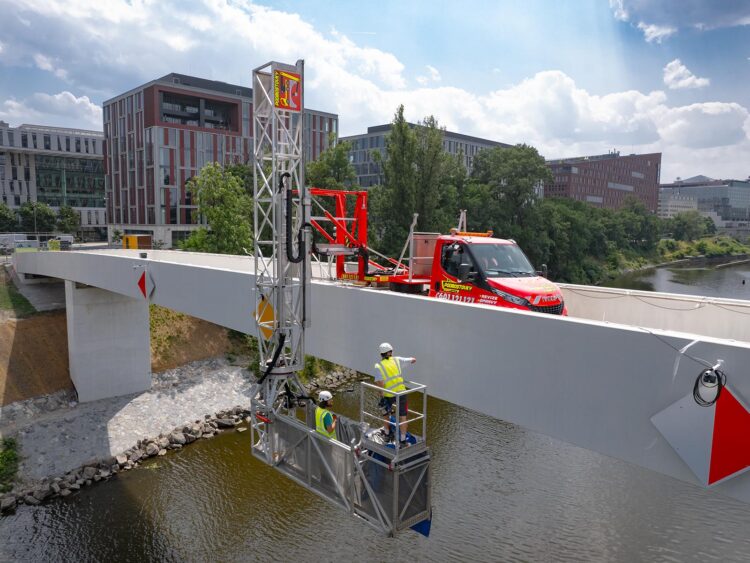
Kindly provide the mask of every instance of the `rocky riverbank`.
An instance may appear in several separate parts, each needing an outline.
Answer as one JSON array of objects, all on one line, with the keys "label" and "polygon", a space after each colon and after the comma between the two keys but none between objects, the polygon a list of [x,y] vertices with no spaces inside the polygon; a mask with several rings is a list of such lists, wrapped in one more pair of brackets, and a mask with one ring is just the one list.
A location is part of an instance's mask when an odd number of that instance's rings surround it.
[{"label": "rocky riverbank", "polygon": [[[74,394],[66,391],[9,405],[0,409],[0,436],[15,437],[22,457],[17,483],[11,492],[0,497],[0,513],[7,513],[22,505],[35,505],[56,497],[67,497],[88,486],[111,479],[120,472],[134,469],[149,457],[162,456],[202,439],[209,439],[224,431],[245,431],[253,376],[246,370],[223,359],[196,362],[154,375],[153,388],[146,393],[80,404],[76,402]],[[359,379],[359,373],[349,370],[328,372],[307,386],[312,397],[321,389],[335,390]]]}]

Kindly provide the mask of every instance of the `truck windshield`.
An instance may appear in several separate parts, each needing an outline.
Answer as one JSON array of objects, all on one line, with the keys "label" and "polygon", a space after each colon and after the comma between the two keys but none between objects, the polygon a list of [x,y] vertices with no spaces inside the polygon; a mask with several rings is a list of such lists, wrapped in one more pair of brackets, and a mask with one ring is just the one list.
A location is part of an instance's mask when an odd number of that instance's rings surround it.
[{"label": "truck windshield", "polygon": [[471,248],[472,253],[477,263],[478,267],[482,269],[487,277],[528,277],[537,275],[528,259],[517,245],[513,244],[473,244]]}]

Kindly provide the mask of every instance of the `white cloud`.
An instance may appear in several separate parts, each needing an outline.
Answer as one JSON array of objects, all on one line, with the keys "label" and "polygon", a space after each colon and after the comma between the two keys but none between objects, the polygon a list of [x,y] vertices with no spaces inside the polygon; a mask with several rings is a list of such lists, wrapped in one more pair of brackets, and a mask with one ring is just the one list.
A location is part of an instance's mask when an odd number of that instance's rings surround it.
[{"label": "white cloud", "polygon": [[668,26],[660,26],[652,24],[646,24],[643,22],[639,22],[637,26],[643,33],[646,41],[651,42],[661,43],[663,39],[667,38],[676,33],[678,29]]},{"label": "white cloud", "polygon": [[419,84],[424,86],[432,82],[440,82],[442,78],[438,70],[434,67],[430,65],[426,65],[425,68],[427,72],[427,75],[421,75],[416,77],[415,79]]},{"label": "white cloud", "polygon": [[22,123],[46,124],[96,130],[102,130],[102,108],[93,102],[86,96],[78,97],[68,91],[63,91],[57,94],[36,93],[24,100],[11,99],[4,101],[0,107],[0,118],[16,126]]},{"label": "white cloud", "polygon": [[61,68],[57,68],[53,65],[53,61],[49,58],[41,54],[37,53],[33,57],[35,63],[38,68],[42,70],[47,71],[52,73],[59,78],[63,79],[67,79],[67,71]]},{"label": "white cloud", "polygon": [[615,17],[621,21],[640,22],[647,27],[653,26],[659,28],[667,27],[676,29],[691,28],[705,30],[750,25],[750,4],[745,0],[725,0],[717,1],[695,0],[663,1],[659,2],[651,0],[610,0],[609,4],[613,11]]},{"label": "white cloud", "polygon": [[679,59],[675,59],[667,64],[663,70],[663,82],[671,89],[690,89],[708,86],[711,81],[707,78],[700,78],[694,75]]},{"label": "white cloud", "polygon": [[[746,108],[738,104],[710,102],[685,106],[670,106],[664,91],[640,92],[635,90],[594,94],[579,86],[572,77],[558,70],[542,71],[520,82],[489,92],[483,84],[471,85],[472,90],[444,83],[437,68],[427,66],[420,74],[426,80],[416,88],[410,86],[403,63],[392,53],[360,45],[339,30],[323,32],[296,14],[253,4],[248,0],[203,0],[192,5],[189,15],[168,2],[69,0],[58,2],[16,0],[3,9],[33,16],[33,35],[25,31],[2,39],[13,46],[14,64],[59,67],[62,60],[71,85],[58,94],[40,94],[0,104],[0,119],[101,129],[101,109],[88,98],[68,92],[100,90],[105,98],[172,71],[250,86],[251,68],[270,60],[290,61],[305,57],[306,105],[339,114],[341,135],[360,133],[368,126],[390,122],[398,105],[405,104],[407,118],[414,121],[431,114],[450,130],[510,143],[525,142],[535,145],[547,158],[602,153],[614,147],[627,152],[664,152],[664,177],[685,176],[701,173],[716,177],[747,176],[750,159],[750,124]],[[631,17],[632,0],[613,2],[623,18]],[[279,40],[279,28],[294,41]],[[685,69],[694,82],[703,81]],[[674,80],[686,79],[678,73]]]}]

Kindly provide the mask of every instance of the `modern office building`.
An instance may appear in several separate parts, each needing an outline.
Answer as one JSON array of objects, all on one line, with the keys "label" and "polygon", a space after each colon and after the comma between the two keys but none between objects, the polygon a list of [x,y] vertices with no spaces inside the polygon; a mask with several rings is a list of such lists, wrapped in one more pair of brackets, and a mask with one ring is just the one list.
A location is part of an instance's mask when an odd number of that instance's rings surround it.
[{"label": "modern office building", "polygon": [[696,199],[698,211],[703,214],[714,212],[725,222],[750,222],[750,180],[718,180],[709,178],[705,176],[697,176],[660,186],[660,192],[685,197],[690,197]]},{"label": "modern office building", "polygon": [[[379,152],[383,160],[386,156],[385,141],[392,128],[391,124],[368,127],[367,133],[344,137],[339,140],[350,142],[352,146],[349,156],[350,163],[354,166],[357,177],[356,183],[360,186],[365,188],[381,184],[383,180],[381,165],[377,162],[373,156],[375,152]],[[474,157],[480,150],[499,146],[506,147],[512,146],[507,144],[445,130],[444,134],[443,145],[445,152],[456,155],[460,153],[464,155],[464,164],[467,170],[471,170]],[[409,124],[412,128],[417,125]]]},{"label": "modern office building", "polygon": [[57,211],[60,206],[68,205],[78,212],[81,218],[81,230],[84,235],[91,235],[98,231],[104,231],[106,224],[104,199],[103,136],[101,132],[23,124],[15,128],[0,120],[0,201],[14,210],[27,202],[40,202],[48,204]]},{"label": "modern office building", "polygon": [[692,195],[684,195],[669,188],[660,188],[659,191],[657,216],[662,219],[669,219],[680,213],[691,211],[698,211],[698,205],[697,198]]},{"label": "modern office building", "polygon": [[553,174],[553,182],[545,187],[545,197],[565,197],[586,202],[599,207],[614,209],[619,208],[628,196],[633,196],[644,203],[651,212],[656,213],[658,204],[658,192],[661,164],[661,153],[621,156],[617,150],[606,154],[551,160],[546,161]]},{"label": "modern office building", "polygon": [[[189,236],[190,232],[200,227],[200,220],[185,183],[207,163],[216,162],[223,164],[252,163],[252,90],[246,87],[179,74],[172,73],[140,86],[104,102],[105,171],[110,237],[114,229],[126,234],[151,234],[154,240],[170,247]],[[305,109],[304,130],[308,147],[306,159],[316,159],[328,146],[330,133],[337,134],[339,118],[334,114]]]}]

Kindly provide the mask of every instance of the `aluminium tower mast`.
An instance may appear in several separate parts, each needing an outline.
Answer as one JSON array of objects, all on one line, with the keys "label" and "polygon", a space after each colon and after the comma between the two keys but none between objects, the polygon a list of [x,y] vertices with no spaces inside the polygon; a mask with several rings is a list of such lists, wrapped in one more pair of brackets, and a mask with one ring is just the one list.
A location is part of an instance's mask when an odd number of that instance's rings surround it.
[{"label": "aluminium tower mast", "polygon": [[277,458],[266,421],[273,419],[273,411],[280,406],[288,409],[293,396],[305,396],[306,392],[296,373],[304,367],[304,328],[309,325],[309,250],[310,236],[306,224],[310,205],[305,186],[303,139],[303,97],[304,61],[298,60],[295,66],[272,62],[253,70],[254,235],[254,263],[256,275],[255,312],[259,330],[260,376],[251,406],[254,413],[252,424],[260,439],[258,446],[253,448],[253,453],[271,464]]}]

